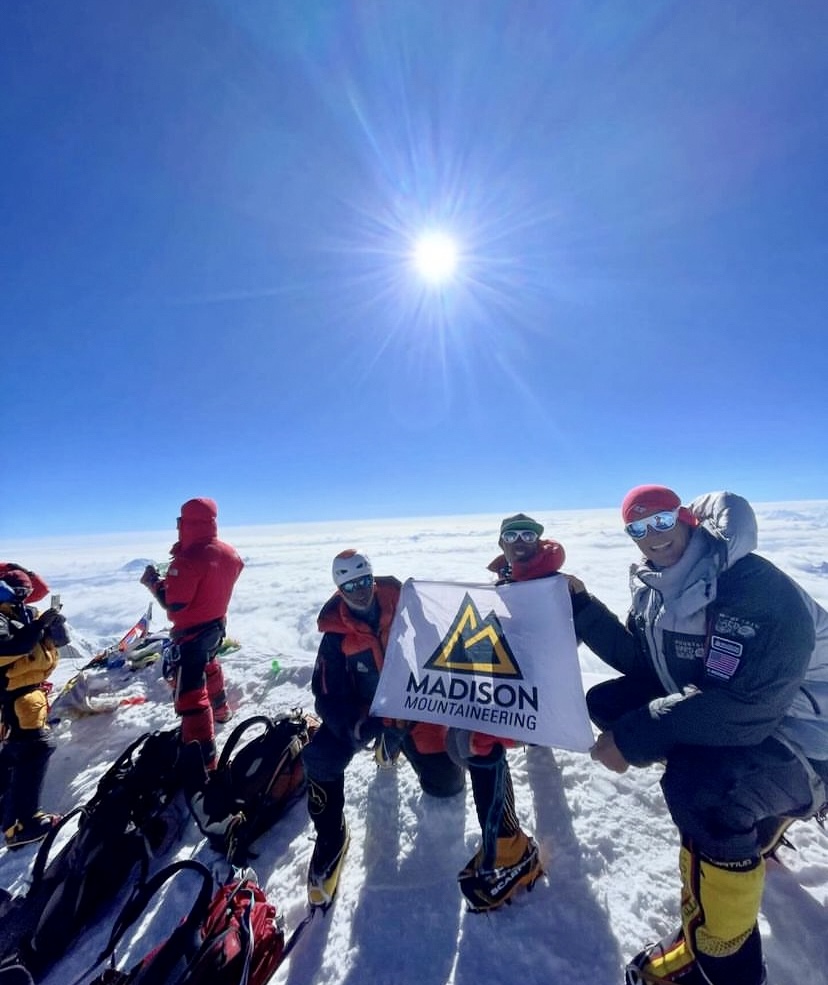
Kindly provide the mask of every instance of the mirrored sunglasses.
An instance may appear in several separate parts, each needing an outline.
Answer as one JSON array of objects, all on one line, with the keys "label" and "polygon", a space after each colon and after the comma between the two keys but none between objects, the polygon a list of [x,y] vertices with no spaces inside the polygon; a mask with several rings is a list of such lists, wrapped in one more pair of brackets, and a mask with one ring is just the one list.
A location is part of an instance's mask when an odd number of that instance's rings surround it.
[{"label": "mirrored sunglasses", "polygon": [[505,544],[513,544],[520,540],[528,544],[537,542],[539,536],[537,532],[532,530],[507,530],[501,534],[501,538]]},{"label": "mirrored sunglasses", "polygon": [[628,535],[634,539],[642,539],[648,534],[648,528],[658,532],[668,531],[674,528],[678,520],[679,508],[673,510],[661,511],[650,516],[626,524],[625,529]]},{"label": "mirrored sunglasses", "polygon": [[342,592],[349,594],[372,587],[373,581],[372,575],[366,575],[359,578],[343,583],[339,587]]}]

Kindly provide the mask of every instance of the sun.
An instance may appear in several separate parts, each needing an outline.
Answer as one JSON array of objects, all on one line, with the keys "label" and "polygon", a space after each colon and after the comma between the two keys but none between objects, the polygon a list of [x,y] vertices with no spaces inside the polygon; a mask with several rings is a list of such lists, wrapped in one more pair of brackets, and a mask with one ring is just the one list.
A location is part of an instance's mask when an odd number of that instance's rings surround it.
[{"label": "sun", "polygon": [[421,235],[415,244],[413,258],[414,266],[422,278],[430,284],[442,284],[452,279],[457,267],[458,250],[455,240],[449,235],[443,232],[431,232]]}]

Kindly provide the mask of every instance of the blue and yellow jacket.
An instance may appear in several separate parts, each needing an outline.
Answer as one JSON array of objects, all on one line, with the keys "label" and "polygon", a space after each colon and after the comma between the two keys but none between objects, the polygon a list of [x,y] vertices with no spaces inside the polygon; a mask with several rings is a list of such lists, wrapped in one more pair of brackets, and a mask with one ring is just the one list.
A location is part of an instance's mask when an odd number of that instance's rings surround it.
[{"label": "blue and yellow jacket", "polygon": [[53,672],[59,661],[58,651],[46,632],[36,624],[37,610],[32,607],[3,602],[0,606],[0,705],[4,726],[26,730],[46,728],[48,706],[45,692],[41,686]]}]

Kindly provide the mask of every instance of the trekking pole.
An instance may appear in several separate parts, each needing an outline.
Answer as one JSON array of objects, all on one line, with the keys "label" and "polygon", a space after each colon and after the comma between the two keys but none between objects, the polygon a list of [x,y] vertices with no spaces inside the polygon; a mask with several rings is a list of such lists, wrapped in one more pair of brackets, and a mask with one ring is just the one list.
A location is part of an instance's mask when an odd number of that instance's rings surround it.
[{"label": "trekking pole", "polygon": [[286,959],[294,948],[303,932],[313,919],[315,915],[316,911],[320,907],[308,907],[309,911],[293,931],[285,945],[282,955],[282,962]]}]

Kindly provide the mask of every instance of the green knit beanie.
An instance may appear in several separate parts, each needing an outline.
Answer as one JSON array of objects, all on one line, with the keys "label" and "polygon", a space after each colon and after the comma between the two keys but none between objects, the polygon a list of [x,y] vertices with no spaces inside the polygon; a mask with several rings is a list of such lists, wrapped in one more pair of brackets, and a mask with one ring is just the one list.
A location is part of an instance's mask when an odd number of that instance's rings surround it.
[{"label": "green knit beanie", "polygon": [[501,535],[505,532],[511,530],[530,530],[536,532],[539,536],[543,533],[544,527],[537,521],[523,513],[519,513],[503,520],[501,524],[500,531]]}]

